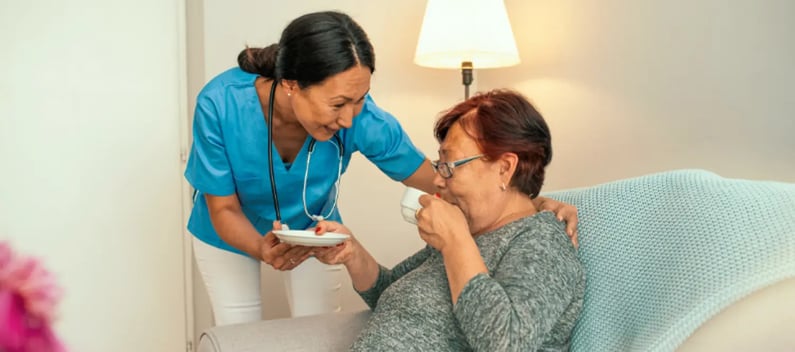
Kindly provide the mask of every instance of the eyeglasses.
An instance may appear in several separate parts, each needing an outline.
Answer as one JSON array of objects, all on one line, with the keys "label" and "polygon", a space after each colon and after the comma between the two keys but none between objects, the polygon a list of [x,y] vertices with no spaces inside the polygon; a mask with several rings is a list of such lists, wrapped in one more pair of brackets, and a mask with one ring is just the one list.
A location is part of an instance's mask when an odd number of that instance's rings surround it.
[{"label": "eyeglasses", "polygon": [[461,166],[474,160],[476,160],[484,156],[483,154],[479,154],[474,156],[469,157],[450,162],[440,162],[439,160],[431,161],[431,164],[435,172],[437,172],[442,178],[448,179],[453,176],[453,169]]}]

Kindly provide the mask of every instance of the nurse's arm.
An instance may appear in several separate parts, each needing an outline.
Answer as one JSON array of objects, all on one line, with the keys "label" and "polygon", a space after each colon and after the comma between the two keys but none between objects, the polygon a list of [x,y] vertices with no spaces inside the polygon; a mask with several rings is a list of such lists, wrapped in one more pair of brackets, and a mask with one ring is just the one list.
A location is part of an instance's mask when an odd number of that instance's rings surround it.
[{"label": "nurse's arm", "polygon": [[211,220],[214,228],[221,238],[228,244],[246,253],[253,258],[262,261],[261,247],[263,238],[254,227],[244,214],[238,198],[236,194],[225,196],[216,196],[205,194]]},{"label": "nurse's arm", "polygon": [[438,191],[433,182],[435,175],[435,173],[429,159],[425,159],[418,169],[410,176],[402,181],[404,185],[422,190],[423,191],[430,194],[434,194]]}]

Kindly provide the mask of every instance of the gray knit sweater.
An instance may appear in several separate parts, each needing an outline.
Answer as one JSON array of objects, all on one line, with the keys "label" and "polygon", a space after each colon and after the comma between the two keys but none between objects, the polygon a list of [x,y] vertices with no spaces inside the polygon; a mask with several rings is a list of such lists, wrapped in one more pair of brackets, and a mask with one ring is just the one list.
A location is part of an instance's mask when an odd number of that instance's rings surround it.
[{"label": "gray knit sweater", "polygon": [[351,351],[568,351],[571,332],[582,306],[585,280],[583,269],[561,223],[549,212],[542,212],[516,221],[475,238],[489,273],[476,275],[464,287],[456,305],[452,304],[445,268],[441,254],[429,245],[389,270],[381,266],[375,286],[359,294],[374,311],[368,323],[352,346]]}]

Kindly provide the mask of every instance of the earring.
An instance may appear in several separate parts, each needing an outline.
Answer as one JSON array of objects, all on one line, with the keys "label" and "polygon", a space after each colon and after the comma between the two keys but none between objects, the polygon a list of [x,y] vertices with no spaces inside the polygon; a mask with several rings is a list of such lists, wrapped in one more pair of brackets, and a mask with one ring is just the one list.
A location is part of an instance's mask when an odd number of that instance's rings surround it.
[{"label": "earring", "polygon": [[288,97],[291,97],[291,93],[289,92],[287,93]]},{"label": "earring", "polygon": [[500,188],[503,192],[506,191],[506,187],[505,183],[502,183],[500,186]]}]

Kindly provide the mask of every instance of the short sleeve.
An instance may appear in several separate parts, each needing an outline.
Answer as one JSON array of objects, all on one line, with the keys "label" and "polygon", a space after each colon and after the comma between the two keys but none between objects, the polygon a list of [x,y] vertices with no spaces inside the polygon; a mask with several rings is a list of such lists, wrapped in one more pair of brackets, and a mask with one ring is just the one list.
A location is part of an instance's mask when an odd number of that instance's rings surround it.
[{"label": "short sleeve", "polygon": [[425,159],[424,154],[416,148],[400,124],[394,116],[378,107],[368,94],[363,114],[354,125],[353,131],[356,147],[361,153],[378,167],[381,171],[394,180],[401,181],[412,175],[419,167]]},{"label": "short sleeve", "polygon": [[235,191],[235,186],[224,140],[223,132],[218,110],[214,102],[207,95],[201,94],[198,99],[193,122],[193,142],[185,173],[186,178],[194,188],[203,193],[220,196],[232,195]]}]

